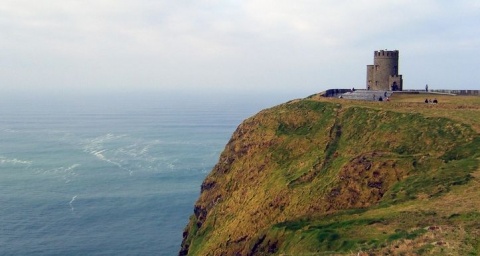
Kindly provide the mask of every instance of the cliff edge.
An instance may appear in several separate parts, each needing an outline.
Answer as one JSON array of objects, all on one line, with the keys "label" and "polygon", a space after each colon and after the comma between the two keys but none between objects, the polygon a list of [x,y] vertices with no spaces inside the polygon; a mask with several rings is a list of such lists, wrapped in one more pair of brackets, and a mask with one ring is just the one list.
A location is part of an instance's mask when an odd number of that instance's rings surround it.
[{"label": "cliff edge", "polygon": [[480,253],[480,181],[480,97],[439,96],[439,104],[425,104],[423,95],[402,95],[392,97],[391,102],[362,102],[313,96],[293,101],[264,110],[240,124],[223,151],[218,162],[201,186],[201,193],[184,233],[180,255],[349,255],[357,253],[427,255]]}]

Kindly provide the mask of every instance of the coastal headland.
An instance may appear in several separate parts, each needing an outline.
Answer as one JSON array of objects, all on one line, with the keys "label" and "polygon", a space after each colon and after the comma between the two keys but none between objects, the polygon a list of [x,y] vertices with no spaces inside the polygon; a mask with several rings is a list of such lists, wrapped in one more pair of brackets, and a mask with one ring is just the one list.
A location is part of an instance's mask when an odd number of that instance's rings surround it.
[{"label": "coastal headland", "polygon": [[348,99],[348,97],[325,97],[325,93],[316,94],[263,110],[241,123],[231,137],[214,168],[201,185],[201,193],[185,230],[180,255],[469,255],[476,255],[480,253],[480,152],[480,97],[428,92],[406,93],[379,92],[388,94],[388,101]]}]

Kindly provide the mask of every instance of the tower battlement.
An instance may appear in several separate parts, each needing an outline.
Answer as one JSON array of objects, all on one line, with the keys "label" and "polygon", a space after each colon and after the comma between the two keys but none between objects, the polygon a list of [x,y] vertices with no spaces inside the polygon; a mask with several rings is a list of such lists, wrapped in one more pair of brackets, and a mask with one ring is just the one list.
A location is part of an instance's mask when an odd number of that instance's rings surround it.
[{"label": "tower battlement", "polygon": [[389,57],[398,58],[399,56],[399,51],[397,50],[392,51],[384,50],[374,51],[374,57]]}]

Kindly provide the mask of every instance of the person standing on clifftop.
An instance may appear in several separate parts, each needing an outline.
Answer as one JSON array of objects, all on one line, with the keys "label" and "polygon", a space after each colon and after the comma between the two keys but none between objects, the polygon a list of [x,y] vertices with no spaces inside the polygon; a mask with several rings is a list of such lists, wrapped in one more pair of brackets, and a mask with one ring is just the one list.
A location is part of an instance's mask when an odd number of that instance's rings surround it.
[{"label": "person standing on clifftop", "polygon": [[428,92],[428,84],[426,84],[425,89],[426,92]]}]

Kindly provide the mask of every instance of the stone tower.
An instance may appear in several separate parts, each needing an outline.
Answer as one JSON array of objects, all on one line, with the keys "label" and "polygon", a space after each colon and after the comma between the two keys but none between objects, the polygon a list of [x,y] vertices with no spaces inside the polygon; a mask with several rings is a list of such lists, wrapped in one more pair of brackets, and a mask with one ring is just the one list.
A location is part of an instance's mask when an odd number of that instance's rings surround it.
[{"label": "stone tower", "polygon": [[398,91],[403,89],[403,82],[402,75],[398,75],[398,69],[399,51],[397,50],[393,51],[381,50],[374,52],[374,65],[367,65],[367,82],[366,80],[367,89],[374,90],[389,90]]}]

